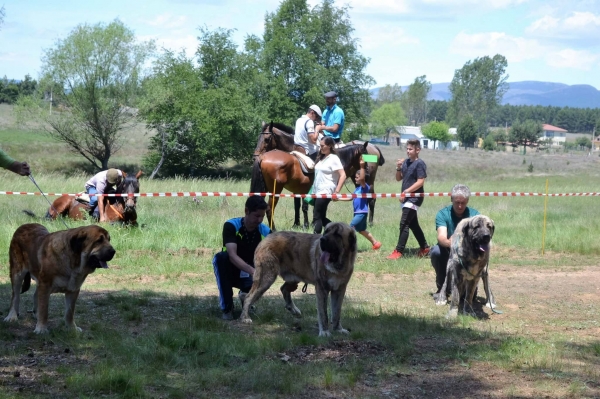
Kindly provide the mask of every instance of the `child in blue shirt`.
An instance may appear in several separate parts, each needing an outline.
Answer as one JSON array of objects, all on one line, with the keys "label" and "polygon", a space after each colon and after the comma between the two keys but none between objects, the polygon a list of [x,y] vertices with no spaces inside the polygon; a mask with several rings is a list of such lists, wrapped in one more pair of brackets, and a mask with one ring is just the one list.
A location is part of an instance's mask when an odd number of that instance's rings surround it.
[{"label": "child in blue shirt", "polygon": [[[369,210],[368,207],[368,198],[353,198],[354,216],[350,224],[355,230],[370,241],[373,250],[377,250],[381,247],[381,243],[375,239],[371,233],[366,230],[367,226],[367,218]],[[360,163],[360,169],[356,172],[355,179],[356,188],[353,194],[369,194],[370,186],[365,182],[368,176],[365,171],[366,167],[366,163],[361,158]],[[350,199],[339,199],[349,201]]]}]

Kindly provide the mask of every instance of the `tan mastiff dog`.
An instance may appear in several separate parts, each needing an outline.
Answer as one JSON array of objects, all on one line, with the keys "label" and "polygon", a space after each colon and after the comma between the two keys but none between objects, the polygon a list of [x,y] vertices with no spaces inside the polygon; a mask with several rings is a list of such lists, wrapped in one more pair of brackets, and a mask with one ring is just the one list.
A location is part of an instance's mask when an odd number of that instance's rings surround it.
[{"label": "tan mastiff dog", "polygon": [[461,220],[451,238],[450,256],[447,267],[445,282],[436,298],[436,305],[443,305],[447,304],[446,291],[447,287],[451,287],[451,295],[450,308],[447,317],[452,318],[457,317],[460,299],[464,298],[463,312],[467,314],[474,314],[472,304],[479,280],[483,280],[487,306],[494,310],[495,306],[495,301],[489,286],[488,273],[491,243],[495,228],[493,220],[486,215],[479,215]]},{"label": "tan mastiff dog", "polygon": [[109,234],[104,228],[94,225],[49,233],[45,227],[39,224],[25,224],[16,229],[10,244],[9,254],[12,295],[10,311],[5,321],[9,322],[18,320],[20,293],[28,291],[32,277],[37,283],[33,304],[33,312],[37,319],[35,333],[47,333],[48,310],[50,294],[60,292],[65,293],[65,320],[67,327],[81,332],[74,322],[75,305],[80,289],[88,274],[92,273],[98,268],[107,268],[107,262],[113,258],[115,251],[111,245]]},{"label": "tan mastiff dog", "polygon": [[319,336],[330,336],[327,308],[329,295],[331,292],[332,330],[337,332],[348,333],[342,326],[340,321],[341,309],[347,285],[352,275],[357,252],[355,231],[349,225],[342,223],[328,223],[323,235],[292,232],[278,232],[270,234],[260,242],[255,253],[255,271],[253,285],[245,300],[241,317],[242,322],[251,323],[249,312],[250,306],[259,299],[274,282],[279,274],[285,282],[281,288],[287,309],[294,315],[300,317],[301,313],[292,301],[291,294],[297,287],[299,283],[307,283],[315,286],[317,301]]}]

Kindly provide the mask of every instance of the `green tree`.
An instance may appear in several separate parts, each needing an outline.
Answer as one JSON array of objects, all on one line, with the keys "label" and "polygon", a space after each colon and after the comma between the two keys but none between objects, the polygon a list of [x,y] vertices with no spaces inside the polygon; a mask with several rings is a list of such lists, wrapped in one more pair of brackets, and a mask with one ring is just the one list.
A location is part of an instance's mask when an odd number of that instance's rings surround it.
[{"label": "green tree", "polygon": [[484,136],[487,131],[490,116],[494,108],[500,104],[503,96],[508,88],[506,81],[508,77],[505,73],[507,62],[504,56],[498,54],[491,58],[486,56],[467,62],[461,69],[456,70],[449,88],[452,95],[448,111],[448,119],[451,124],[456,124],[467,115],[473,117],[480,136]]},{"label": "green tree", "polygon": [[401,102],[410,123],[416,126],[421,123],[426,121],[428,109],[428,104],[427,97],[431,89],[431,83],[426,80],[426,76],[425,75],[415,78],[415,80],[402,95],[402,99]]},{"label": "green tree", "polygon": [[385,141],[389,141],[389,135],[392,131],[396,131],[396,127],[404,125],[406,122],[406,118],[399,102],[393,102],[391,103],[385,103],[371,113],[370,117],[371,135],[376,136],[385,136]]},{"label": "green tree", "polygon": [[49,127],[48,132],[53,138],[66,144],[74,152],[80,155],[98,169],[108,169],[109,158],[122,148],[124,131],[135,121],[136,113],[135,108],[140,93],[141,81],[144,77],[144,64],[152,54],[154,47],[153,42],[137,43],[134,33],[118,19],[108,24],[80,25],[73,29],[67,38],[57,41],[53,47],[45,51],[42,61],[42,88],[52,86],[60,89],[53,92],[53,97],[56,102],[63,105],[63,112],[47,112],[45,105],[26,100],[21,103],[37,117],[43,119]]},{"label": "green tree", "polygon": [[449,127],[446,123],[442,122],[435,122],[435,121],[427,124],[422,127],[422,132],[425,137],[429,139],[434,141],[434,148],[436,148],[436,142],[439,141],[445,143],[451,141],[452,137],[449,131]]},{"label": "green tree", "polygon": [[339,93],[338,104],[346,113],[346,125],[365,120],[372,102],[367,88],[374,84],[373,79],[364,72],[370,60],[359,53],[357,40],[352,36],[354,31],[348,12],[348,6],[334,7],[334,0],[324,0],[311,10],[305,0],[283,0],[275,12],[266,14],[260,56],[260,67],[265,74],[268,85],[267,107],[269,119],[291,124],[313,103],[324,104],[323,93],[332,89]]},{"label": "green tree", "polygon": [[473,147],[478,135],[477,128],[474,120],[470,115],[466,115],[461,121],[457,129],[457,137],[458,141],[462,143],[466,151],[467,147]]},{"label": "green tree", "polygon": [[229,159],[242,162],[250,160],[253,146],[239,145],[255,141],[260,119],[253,106],[252,88],[253,84],[245,67],[248,57],[243,53],[237,51],[231,37],[232,31],[220,29],[213,31],[201,29],[196,60],[187,58],[184,54],[176,55],[168,51],[156,61],[154,71],[154,77],[144,84],[149,96],[139,111],[147,124],[159,132],[151,139],[150,152],[144,164],[154,169],[152,176],[159,174],[165,176],[181,175],[198,177],[205,168],[215,168]]},{"label": "green tree", "polygon": [[429,100],[428,103],[428,108],[427,121],[445,121],[448,108],[448,101],[433,100]]},{"label": "green tree", "polygon": [[523,122],[518,121],[514,123],[509,132],[508,140],[517,145],[523,145],[524,153],[526,153],[526,146],[531,146],[536,144],[539,140],[543,131],[542,125],[540,123],[533,120],[527,120]]},{"label": "green tree", "polygon": [[393,85],[388,84],[379,89],[376,102],[379,105],[401,101],[402,95],[402,88],[396,83]]},{"label": "green tree", "polygon": [[589,137],[578,137],[575,142],[580,148],[585,149],[583,148],[591,149],[592,145],[591,140]]},{"label": "green tree", "polygon": [[491,134],[492,138],[497,145],[501,142],[505,143],[508,139],[508,135],[507,132],[503,129],[496,129],[492,131],[491,130]]}]

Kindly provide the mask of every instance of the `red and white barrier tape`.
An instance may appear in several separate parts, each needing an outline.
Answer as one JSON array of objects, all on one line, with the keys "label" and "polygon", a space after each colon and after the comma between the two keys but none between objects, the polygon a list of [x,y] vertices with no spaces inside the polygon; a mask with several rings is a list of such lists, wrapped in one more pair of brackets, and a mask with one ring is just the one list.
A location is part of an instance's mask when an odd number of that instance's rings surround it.
[{"label": "red and white barrier tape", "polygon": [[[450,197],[450,193],[380,193],[358,194],[292,194],[282,193],[274,195],[283,198],[304,198],[308,197],[317,198],[339,198],[343,199],[354,198],[388,198],[413,197]],[[263,196],[271,195],[268,193],[219,192],[164,192],[162,193],[111,194],[89,194],[89,196],[126,197],[132,196],[139,197],[245,197],[254,195]],[[492,197],[518,197],[539,196],[560,197],[583,196],[600,196],[600,193],[551,193],[547,194],[543,193],[509,192],[472,192],[471,196]],[[0,195],[43,195],[39,192],[26,192],[0,191]],[[70,196],[75,197],[79,194],[65,193],[43,193],[47,196]]]}]

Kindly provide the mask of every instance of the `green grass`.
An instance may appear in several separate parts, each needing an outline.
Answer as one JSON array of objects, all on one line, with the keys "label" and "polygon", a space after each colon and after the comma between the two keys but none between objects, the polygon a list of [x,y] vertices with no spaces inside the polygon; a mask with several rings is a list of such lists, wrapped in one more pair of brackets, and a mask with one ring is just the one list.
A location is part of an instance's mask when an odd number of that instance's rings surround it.
[{"label": "green grass", "polygon": [[[485,387],[490,373],[508,373],[501,396],[595,396],[600,362],[599,340],[576,332],[598,329],[596,309],[567,296],[563,314],[539,315],[550,321],[520,319],[516,310],[482,320],[460,316],[455,324],[445,321],[445,309],[433,306],[428,290],[432,279],[429,261],[408,257],[397,263],[385,260],[398,238],[399,205],[396,199],[378,199],[372,234],[384,244],[380,253],[371,252],[369,243],[360,236],[356,270],[344,305],[343,322],[352,334],[326,339],[317,336],[314,290],[311,286],[307,294],[295,293],[293,297],[305,316],[297,321],[284,310],[277,283],[260,302],[251,327],[219,320],[217,293],[210,258],[221,246],[221,226],[226,219],[242,215],[244,198],[139,198],[138,216],[142,229],[107,226],[117,253],[108,270],[102,270],[88,277],[77,305],[76,321],[85,331],[79,336],[62,328],[62,296],[52,296],[49,337],[33,336],[34,320],[23,310],[18,324],[0,323],[0,338],[4,343],[0,352],[0,389],[8,395],[22,387],[22,397],[114,397],[141,398],[325,396],[329,393],[347,397],[382,397],[390,390],[400,397],[413,395],[411,378],[427,381],[425,397],[444,396],[434,388],[446,386],[430,370],[438,370],[456,388],[468,375]],[[596,266],[600,248],[597,223],[593,223],[597,197],[549,198],[544,258],[541,254],[544,197],[472,197],[470,204],[497,222],[492,268],[499,264],[516,271],[536,269],[574,272],[586,266]],[[448,192],[455,183],[465,183],[474,191],[544,192],[547,178],[550,192],[598,192],[599,157],[537,154],[487,153],[478,150],[441,152],[424,150],[421,155],[429,167],[425,192]],[[29,160],[37,182],[45,192],[73,193],[82,190],[88,175],[78,159],[40,133],[4,130],[0,132],[1,147],[15,158]],[[6,311],[10,298],[7,249],[13,232],[21,224],[34,221],[20,211],[27,208],[42,216],[49,206],[41,196],[0,196],[0,301]],[[151,180],[141,179],[141,192],[206,191],[248,192],[248,180],[210,178]],[[378,172],[376,192],[399,192],[401,184],[394,181],[394,159],[406,155],[397,149],[383,148],[386,163]],[[436,241],[434,217],[438,210],[449,203],[449,198],[427,197],[418,217],[430,244]],[[38,191],[29,180],[0,169],[0,191]],[[293,221],[293,200],[282,198],[275,215],[279,230],[290,229]],[[353,209],[348,202],[331,203],[328,214],[331,220],[350,221]],[[131,158],[116,159],[115,164],[139,165],[145,149],[138,138],[131,138]],[[545,301],[508,294],[496,300],[522,308],[541,305]],[[12,377],[12,371],[21,370],[31,350],[38,364],[29,380]],[[60,222],[40,221],[52,232],[65,228]],[[23,295],[22,309],[32,307],[30,293]],[[538,384],[522,392],[524,382],[533,380]],[[412,235],[407,246],[414,250],[418,246]],[[71,228],[88,222],[66,221]],[[470,391],[473,397],[482,395],[483,391]],[[539,332],[529,332],[533,323]],[[532,162],[534,173],[526,172]]]}]

